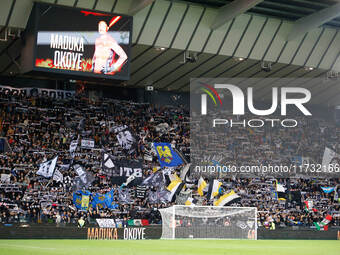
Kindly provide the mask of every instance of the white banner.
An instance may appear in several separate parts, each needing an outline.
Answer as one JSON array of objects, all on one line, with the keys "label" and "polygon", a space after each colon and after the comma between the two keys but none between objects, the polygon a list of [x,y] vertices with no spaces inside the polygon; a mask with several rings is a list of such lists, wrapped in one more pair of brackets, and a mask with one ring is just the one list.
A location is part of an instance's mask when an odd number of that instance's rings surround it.
[{"label": "white banner", "polygon": [[55,180],[57,182],[63,182],[63,175],[58,169],[56,170],[55,171],[53,176],[53,180]]},{"label": "white banner", "polygon": [[94,148],[94,140],[90,140],[82,139],[81,142],[81,147],[84,148],[90,148],[88,149]]},{"label": "white banner", "polygon": [[96,219],[97,222],[100,228],[116,228],[116,224],[114,220],[115,219]]},{"label": "white banner", "polygon": [[28,87],[24,88],[15,88],[10,86],[6,86],[0,85],[0,92],[7,93],[11,92],[12,93],[16,95],[30,96],[34,95],[34,96],[38,95],[43,96],[47,96],[56,99],[64,99],[73,98],[75,95],[75,91],[57,90],[53,89],[37,88],[32,88]]},{"label": "white banner", "polygon": [[78,139],[76,140],[72,140],[69,148],[69,151],[71,155],[74,153],[77,147],[78,143]]},{"label": "white banner", "polygon": [[10,174],[1,174],[1,182],[4,183],[9,183],[10,181]]}]

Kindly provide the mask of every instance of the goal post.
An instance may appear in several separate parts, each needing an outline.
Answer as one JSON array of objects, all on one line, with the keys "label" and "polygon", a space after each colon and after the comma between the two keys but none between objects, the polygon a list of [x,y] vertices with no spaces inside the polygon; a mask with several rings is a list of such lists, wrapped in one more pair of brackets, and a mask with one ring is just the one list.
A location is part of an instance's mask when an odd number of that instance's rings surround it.
[{"label": "goal post", "polygon": [[231,207],[209,206],[197,206],[175,205],[169,208],[159,209],[162,217],[162,239],[175,239],[179,238],[206,239],[257,239],[257,207]]}]

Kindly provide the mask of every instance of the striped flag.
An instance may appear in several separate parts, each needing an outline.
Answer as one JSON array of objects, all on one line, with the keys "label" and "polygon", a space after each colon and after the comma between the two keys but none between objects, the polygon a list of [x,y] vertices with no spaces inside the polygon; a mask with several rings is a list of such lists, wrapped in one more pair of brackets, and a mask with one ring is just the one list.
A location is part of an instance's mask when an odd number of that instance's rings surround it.
[{"label": "striped flag", "polygon": [[195,199],[191,197],[189,197],[185,203],[185,205],[190,206],[195,206],[197,202],[197,199]]},{"label": "striped flag", "polygon": [[203,196],[203,192],[204,190],[207,185],[208,184],[204,181],[203,177],[200,177],[200,178],[198,182],[198,194],[201,196]]},{"label": "striped flag", "polygon": [[313,208],[313,201],[309,200],[305,201],[304,202],[305,206],[304,210],[305,208],[305,211],[309,213],[313,211],[313,212],[317,212],[317,209]]},{"label": "striped flag", "polygon": [[219,194],[219,190],[222,184],[222,183],[215,179],[216,180],[211,181],[209,184],[209,186],[207,196],[208,201],[212,200],[213,198]]},{"label": "striped flag", "polygon": [[169,198],[172,203],[175,199],[177,194],[178,195],[182,189],[184,185],[184,184],[180,179],[176,179],[174,180],[168,185],[167,189],[171,192],[170,194],[170,198]]},{"label": "striped flag", "polygon": [[286,188],[284,186],[276,181],[276,190],[278,198],[278,200],[286,200],[286,192],[285,194]]},{"label": "striped flag", "polygon": [[237,202],[240,198],[234,191],[233,189],[231,192],[225,194],[219,198],[219,199],[214,202],[214,206],[222,206],[230,204]]},{"label": "striped flag", "polygon": [[332,216],[328,214],[320,223],[314,222],[313,222],[317,229],[318,230],[323,230],[327,231],[328,229],[328,225],[332,220]]}]

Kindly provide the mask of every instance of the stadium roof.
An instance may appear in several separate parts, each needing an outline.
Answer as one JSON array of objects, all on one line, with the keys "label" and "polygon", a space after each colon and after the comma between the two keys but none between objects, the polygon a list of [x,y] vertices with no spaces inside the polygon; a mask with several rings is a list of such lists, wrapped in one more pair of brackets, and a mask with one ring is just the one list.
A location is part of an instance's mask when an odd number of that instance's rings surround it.
[{"label": "stadium roof", "polygon": [[[295,21],[306,16],[310,15],[319,11],[336,5],[340,1],[330,0],[264,0],[259,3],[255,6],[249,9],[248,13],[253,14],[257,14],[270,17],[277,18],[284,20]],[[205,5],[214,8],[219,8],[234,1],[232,0],[186,0],[184,1],[196,4]],[[340,28],[340,17],[332,19],[328,22],[325,23],[325,25],[337,28]]]}]

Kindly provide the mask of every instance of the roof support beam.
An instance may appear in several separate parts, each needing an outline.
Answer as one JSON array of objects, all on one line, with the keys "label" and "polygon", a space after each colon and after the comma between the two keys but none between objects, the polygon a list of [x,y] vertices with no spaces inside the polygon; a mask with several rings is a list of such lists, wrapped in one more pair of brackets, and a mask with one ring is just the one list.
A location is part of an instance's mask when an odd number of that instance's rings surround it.
[{"label": "roof support beam", "polygon": [[226,5],[222,6],[219,10],[217,15],[212,25],[211,24],[211,29],[214,30],[218,28],[234,18],[239,15],[247,11],[258,4],[264,1],[265,0],[234,0],[234,1]]},{"label": "roof support beam", "polygon": [[300,36],[302,36],[308,32],[326,23],[339,16],[340,16],[340,2],[327,8],[326,8],[312,14],[299,19],[295,22],[290,32],[287,37],[287,41],[290,41],[295,39]]},{"label": "roof support beam", "polygon": [[156,0],[133,0],[131,3],[128,13],[128,14],[133,16],[134,15],[138,12],[154,2]]}]

